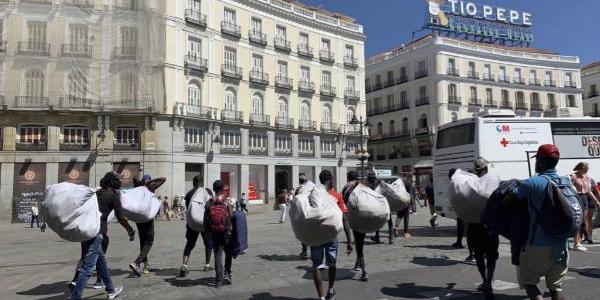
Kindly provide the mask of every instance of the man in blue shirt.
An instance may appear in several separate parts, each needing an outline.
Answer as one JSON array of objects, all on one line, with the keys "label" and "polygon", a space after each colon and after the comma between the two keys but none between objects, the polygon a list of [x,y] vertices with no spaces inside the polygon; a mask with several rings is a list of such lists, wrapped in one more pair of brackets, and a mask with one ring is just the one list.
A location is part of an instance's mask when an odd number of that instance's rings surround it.
[{"label": "man in blue shirt", "polygon": [[[568,270],[568,255],[567,244],[568,238],[559,238],[547,232],[540,226],[535,224],[536,216],[534,210],[530,208],[529,240],[520,254],[520,264],[517,268],[517,276],[520,287],[526,290],[529,299],[542,300],[543,296],[537,286],[541,277],[545,277],[546,284],[553,300],[563,300],[562,286]],[[529,200],[529,205],[539,209],[546,198],[549,181],[546,176],[553,180],[570,181],[568,177],[560,177],[555,168],[558,163],[560,156],[558,148],[552,144],[546,144],[540,146],[535,157],[536,161],[535,170],[538,176],[534,176],[521,182],[515,191],[515,195],[518,200],[525,201]]]}]

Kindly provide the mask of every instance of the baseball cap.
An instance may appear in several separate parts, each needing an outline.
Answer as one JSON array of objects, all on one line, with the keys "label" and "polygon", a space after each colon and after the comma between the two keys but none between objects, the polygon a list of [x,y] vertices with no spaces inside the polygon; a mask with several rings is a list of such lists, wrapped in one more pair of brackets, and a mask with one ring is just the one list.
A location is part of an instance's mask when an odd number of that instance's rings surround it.
[{"label": "baseball cap", "polygon": [[540,157],[544,157],[548,158],[559,159],[560,157],[560,153],[558,148],[553,144],[542,144],[538,149],[536,155],[533,156],[533,158]]},{"label": "baseball cap", "polygon": [[474,166],[475,170],[480,170],[485,169],[488,165],[488,161],[485,159],[481,157],[477,157],[474,162]]}]

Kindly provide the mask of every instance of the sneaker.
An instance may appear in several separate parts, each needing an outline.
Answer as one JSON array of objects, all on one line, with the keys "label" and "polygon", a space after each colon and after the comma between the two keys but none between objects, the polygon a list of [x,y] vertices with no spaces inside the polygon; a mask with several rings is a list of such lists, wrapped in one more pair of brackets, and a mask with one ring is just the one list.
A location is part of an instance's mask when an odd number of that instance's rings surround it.
[{"label": "sneaker", "polygon": [[129,265],[130,270],[132,271],[134,276],[140,277],[141,275],[139,268],[141,267],[134,262]]},{"label": "sneaker", "polygon": [[188,275],[189,274],[189,270],[187,266],[188,265],[182,265],[180,269],[179,277],[180,275],[180,277],[184,277]]},{"label": "sneaker", "polygon": [[203,271],[205,272],[210,271],[214,270],[212,269],[214,268],[209,265],[210,264],[206,264],[204,267]]},{"label": "sneaker", "polygon": [[470,262],[476,261],[475,260],[475,259],[473,255],[469,255],[465,260],[465,261]]},{"label": "sneaker", "polygon": [[368,275],[366,271],[363,271],[359,280],[365,282],[369,281],[368,280]]},{"label": "sneaker", "polygon": [[107,293],[107,299],[111,300],[117,298],[119,294],[123,291],[123,287],[121,286],[117,286],[112,293]]},{"label": "sneaker", "polygon": [[330,289],[332,290],[328,290],[327,294],[325,299],[327,300],[331,300],[335,299],[336,293],[335,289]]},{"label": "sneaker", "polygon": [[580,244],[579,245],[575,245],[573,250],[577,251],[586,252],[588,249],[587,248]]},{"label": "sneaker", "polygon": [[102,282],[96,282],[93,286],[92,288],[95,289],[104,289],[105,287],[104,283]]},{"label": "sneaker", "polygon": [[322,270],[330,268],[327,266],[328,265],[322,264],[318,266],[317,269],[318,270]]},{"label": "sneaker", "polygon": [[227,274],[224,276],[223,283],[223,284],[230,285],[232,284],[232,278],[231,274]]},{"label": "sneaker", "polygon": [[72,294],[74,289],[75,289],[76,285],[76,283],[74,282],[70,282],[68,285],[69,290],[70,294]]},{"label": "sneaker", "polygon": [[359,271],[361,270],[360,265],[358,261],[357,260],[354,266],[354,271]]},{"label": "sneaker", "polygon": [[144,263],[143,270],[142,269],[143,274],[148,274],[150,271],[150,266],[146,263]]}]

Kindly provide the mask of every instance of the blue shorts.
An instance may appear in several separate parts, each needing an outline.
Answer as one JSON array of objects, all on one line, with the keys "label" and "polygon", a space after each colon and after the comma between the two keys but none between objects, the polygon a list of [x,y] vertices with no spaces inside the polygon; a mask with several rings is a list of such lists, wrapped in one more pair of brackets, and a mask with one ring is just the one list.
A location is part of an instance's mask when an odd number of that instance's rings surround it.
[{"label": "blue shorts", "polygon": [[316,269],[323,264],[324,258],[327,266],[332,267],[336,267],[338,245],[337,241],[333,241],[319,246],[314,246],[310,247],[311,257],[313,268]]}]

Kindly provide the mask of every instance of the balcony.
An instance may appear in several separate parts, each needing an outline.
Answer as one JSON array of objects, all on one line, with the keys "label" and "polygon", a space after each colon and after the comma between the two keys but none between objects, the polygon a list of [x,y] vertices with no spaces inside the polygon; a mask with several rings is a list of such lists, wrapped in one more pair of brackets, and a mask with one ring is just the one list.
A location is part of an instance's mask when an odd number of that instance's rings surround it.
[{"label": "balcony", "polygon": [[47,97],[22,96],[16,96],[15,99],[15,104],[16,108],[35,109],[48,109],[49,105],[49,98]]},{"label": "balcony", "polygon": [[429,133],[429,128],[427,127],[423,127],[415,129],[415,135],[424,135]]},{"label": "balcony", "polygon": [[115,1],[114,9],[116,10],[123,11],[136,11],[138,8],[138,1],[134,0],[130,0],[126,1],[124,0],[120,0],[122,1]]},{"label": "balcony", "polygon": [[243,123],[243,112],[239,111],[231,110],[222,110],[221,115],[221,119],[224,121],[230,122]]},{"label": "balcony", "polygon": [[483,80],[486,81],[495,81],[495,75],[493,74],[488,73],[484,73],[483,76]]},{"label": "balcony", "polygon": [[326,85],[321,85],[320,90],[320,94],[321,96],[330,97],[335,97],[336,95],[336,88],[328,84],[324,84]]},{"label": "balcony", "polygon": [[222,21],[221,24],[221,31],[222,33],[236,38],[240,38],[241,36],[241,26],[237,25],[234,23],[226,21]]},{"label": "balcony", "polygon": [[345,125],[345,129],[344,132],[349,135],[359,135],[360,133],[360,126],[356,124],[353,125],[351,124],[347,125]]},{"label": "balcony", "polygon": [[259,71],[253,70],[249,72],[249,78],[250,82],[251,82],[264,85],[268,85],[269,81],[269,77],[268,74],[262,71]]},{"label": "balcony", "polygon": [[59,145],[59,150],[62,151],[88,151],[90,150],[90,146],[89,142],[85,143],[67,143],[61,142]]},{"label": "balcony", "polygon": [[531,105],[531,110],[534,111],[543,111],[543,105],[540,103],[536,103],[532,102]]},{"label": "balcony", "polygon": [[310,149],[298,149],[298,153],[299,157],[303,157],[310,158],[314,157],[314,150]]},{"label": "balcony", "polygon": [[[462,99],[460,97],[454,96],[449,96],[448,101],[449,104],[460,105],[462,105]],[[419,106],[418,104],[417,106]]]},{"label": "balcony", "polygon": [[505,83],[510,83],[510,77],[508,76],[499,76],[498,82]]},{"label": "balcony", "polygon": [[181,109],[179,113],[196,118],[202,119],[213,120],[217,118],[218,112],[216,108],[198,105],[186,104],[178,104]]},{"label": "balcony", "polygon": [[392,79],[390,80],[386,80],[384,86],[384,88],[387,88],[395,85],[395,81]]},{"label": "balcony", "polygon": [[112,111],[135,112],[139,112],[146,111],[150,112],[153,108],[153,102],[147,99],[123,98],[119,99],[103,99],[102,101],[101,110],[106,111]]},{"label": "balcony", "polygon": [[405,83],[409,81],[408,78],[408,76],[404,74],[404,75],[399,76],[396,80],[396,84],[401,84]]},{"label": "balcony", "polygon": [[205,28],[207,27],[207,16],[203,14],[199,11],[194,9],[186,9],[185,12],[185,21],[188,23],[196,25],[200,27]]},{"label": "balcony", "polygon": [[[47,143],[45,142],[41,142],[37,141],[33,142],[25,142],[17,141],[15,147],[16,145],[16,151],[23,151],[32,152],[47,151]],[[45,140],[45,136],[41,138]]]},{"label": "balcony", "polygon": [[262,33],[262,31],[258,30],[252,30],[252,29],[248,31],[248,35],[249,41],[260,45],[266,46],[267,44],[267,39],[266,34]]},{"label": "balcony", "polygon": [[18,44],[18,46],[17,53],[21,55],[25,55],[46,56],[50,56],[50,43],[37,42],[21,41]]},{"label": "balcony", "polygon": [[564,83],[565,88],[577,88],[577,86],[576,82],[572,81],[565,81],[565,85]]},{"label": "balcony", "polygon": [[222,76],[240,80],[242,79],[243,73],[242,68],[234,66],[234,65],[223,64],[222,66],[221,73]]},{"label": "balcony", "polygon": [[537,79],[530,79],[529,81],[529,85],[537,86],[541,86],[541,81]]},{"label": "balcony", "polygon": [[482,103],[481,99],[474,98],[470,98],[472,99],[469,99],[469,101],[468,105],[472,107],[482,107]]},{"label": "balcony", "polygon": [[52,4],[52,0],[21,0],[21,3],[23,4],[27,4],[44,5],[50,5]]},{"label": "balcony", "polygon": [[513,80],[513,82],[514,84],[525,85],[525,79],[516,77]]},{"label": "balcony", "polygon": [[126,142],[120,141],[122,142],[115,141],[112,148],[113,151],[139,151],[141,150],[141,146],[139,142],[140,141],[132,140],[128,142]]},{"label": "balcony", "polygon": [[316,126],[316,121],[306,120],[301,120],[303,119],[299,120],[298,125],[299,130],[305,130],[312,131],[316,131],[317,127]]},{"label": "balcony", "polygon": [[201,58],[200,56],[193,54],[189,54],[185,56],[184,60],[184,64],[186,68],[202,72],[207,72],[208,68],[208,66],[207,59]]},{"label": "balcony", "polygon": [[297,48],[298,55],[303,56],[308,58],[312,58],[313,56],[313,48],[307,45],[299,44],[298,43]]},{"label": "balcony", "polygon": [[92,99],[80,97],[61,97],[59,101],[59,108],[65,110],[88,110],[92,109]]},{"label": "balcony", "polygon": [[410,107],[410,106],[407,100],[402,100],[404,101],[401,101],[399,106],[399,110],[403,110],[411,108]]},{"label": "balcony", "polygon": [[248,152],[249,150],[249,155],[253,155],[264,156],[268,155],[268,151],[266,147],[249,147]]},{"label": "balcony", "polygon": [[549,103],[547,107],[547,109],[555,109],[559,107],[555,104],[557,103]]},{"label": "balcony", "polygon": [[193,143],[185,142],[184,145],[184,151],[187,152],[193,152],[200,153],[205,152],[205,147],[204,143]]},{"label": "balcony", "polygon": [[447,71],[447,75],[456,77],[460,77],[460,73],[458,69],[454,68],[448,68]]},{"label": "balcony", "polygon": [[319,56],[320,60],[326,62],[330,63],[334,63],[335,61],[335,57],[333,52],[329,50],[325,49],[323,49],[319,51]]},{"label": "balcony", "polygon": [[250,124],[256,126],[270,126],[270,115],[260,114],[252,113],[254,114],[250,114]]},{"label": "balcony", "polygon": [[314,94],[315,92],[314,82],[303,81],[299,81],[298,84],[298,89],[300,92]]},{"label": "balcony", "polygon": [[276,87],[285,89],[292,90],[293,88],[293,79],[287,77],[281,76],[276,76],[275,85]]},{"label": "balcony", "polygon": [[74,57],[91,58],[92,54],[92,47],[91,45],[83,44],[63,44],[62,47],[62,56],[65,57]]},{"label": "balcony", "polygon": [[528,106],[527,103],[521,102],[517,102],[516,105],[516,110],[528,110]]},{"label": "balcony", "polygon": [[424,97],[420,98],[417,98],[415,102],[417,107],[420,106],[428,105],[429,103],[429,97]]},{"label": "balcony", "polygon": [[358,66],[358,59],[355,57],[351,55],[345,55],[344,58],[344,65],[347,67],[353,68],[357,68]]},{"label": "balcony", "polygon": [[496,101],[495,101],[491,99],[487,99],[484,106],[488,108],[497,108],[497,104]]},{"label": "balcony", "polygon": [[598,97],[600,94],[596,91],[590,91],[587,96],[587,98],[591,98]]},{"label": "balcony", "polygon": [[320,154],[322,158],[336,158],[336,152],[333,150],[322,150]]},{"label": "balcony", "polygon": [[290,52],[291,50],[291,42],[284,38],[276,38],[278,37],[274,38],[274,47],[275,49],[287,52]]},{"label": "balcony", "polygon": [[420,70],[417,72],[415,72],[415,80],[418,79],[423,78],[428,76],[428,71],[426,70]]},{"label": "balcony", "polygon": [[339,131],[339,124],[324,122],[322,122],[321,125],[321,132],[328,133],[338,133]]},{"label": "balcony", "polygon": [[66,7],[86,8],[93,8],[94,5],[93,0],[64,0],[64,4],[62,4]]},{"label": "balcony", "polygon": [[7,50],[7,41],[3,40],[0,40],[0,53],[5,53]]},{"label": "balcony", "polygon": [[347,102],[349,102],[356,103],[356,102],[360,101],[360,92],[355,90],[351,88],[348,88],[344,90],[344,97]]},{"label": "balcony", "polygon": [[221,153],[226,154],[241,154],[241,147],[238,145],[225,145],[221,144],[220,151],[221,149]]},{"label": "balcony", "polygon": [[558,86],[557,85],[556,81],[552,80],[545,80],[545,86],[554,87]]},{"label": "balcony", "polygon": [[468,71],[467,76],[468,78],[473,79],[479,80],[480,78],[479,73],[477,72],[472,71]]},{"label": "balcony", "polygon": [[137,53],[137,47],[114,47],[113,57],[116,59],[123,60],[132,60],[136,59]]},{"label": "balcony", "polygon": [[276,117],[275,120],[275,125],[277,128],[284,129],[293,129],[294,127],[294,120],[293,118],[283,117]]},{"label": "balcony", "polygon": [[513,109],[513,105],[512,102],[503,100],[500,105],[500,108],[509,109]]},{"label": "balcony", "polygon": [[275,156],[280,156],[287,157],[292,156],[292,150],[288,148],[289,149],[283,148],[275,148]]}]

